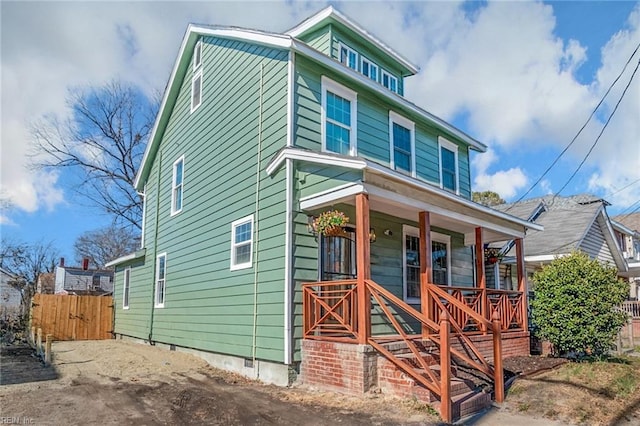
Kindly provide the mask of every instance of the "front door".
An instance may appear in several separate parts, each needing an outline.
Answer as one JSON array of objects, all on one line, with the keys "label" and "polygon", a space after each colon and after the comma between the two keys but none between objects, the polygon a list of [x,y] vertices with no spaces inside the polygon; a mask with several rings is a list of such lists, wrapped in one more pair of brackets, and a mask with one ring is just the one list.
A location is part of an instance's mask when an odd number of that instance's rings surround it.
[{"label": "front door", "polygon": [[[419,249],[420,241],[418,228],[407,226],[403,226],[403,279],[405,300],[411,303],[420,303],[420,262]],[[431,283],[441,285],[450,285],[450,236],[431,231],[432,271]]]},{"label": "front door", "polygon": [[346,227],[343,235],[335,236],[320,236],[320,252],[319,273],[320,281],[324,281],[356,279],[356,254],[355,229],[351,227]]}]

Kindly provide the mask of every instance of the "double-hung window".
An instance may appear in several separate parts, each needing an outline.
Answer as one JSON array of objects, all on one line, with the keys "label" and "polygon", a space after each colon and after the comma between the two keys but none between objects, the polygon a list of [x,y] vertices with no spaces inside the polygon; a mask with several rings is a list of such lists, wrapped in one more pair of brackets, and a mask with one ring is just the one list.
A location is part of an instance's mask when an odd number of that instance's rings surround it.
[{"label": "double-hung window", "polygon": [[166,282],[166,262],[167,256],[165,252],[157,256],[156,275],[155,302],[155,307],[161,308],[164,307],[165,298]]},{"label": "double-hung window", "polygon": [[455,193],[459,193],[458,155],[458,149],[457,145],[439,136],[439,149],[440,171],[440,179],[442,188],[446,189]]},{"label": "double-hung window", "polygon": [[322,76],[322,118],[323,132],[322,143],[323,150],[345,155],[356,155],[356,137],[357,109],[356,105],[357,99],[357,93]]},{"label": "double-hung window", "polygon": [[123,309],[129,309],[129,303],[130,281],[130,277],[131,269],[132,268],[128,267],[124,269],[123,292],[123,301],[122,305]]},{"label": "double-hung window", "polygon": [[362,74],[368,77],[372,80],[377,82],[378,80],[379,69],[377,65],[365,58],[365,57],[361,56],[361,70]]},{"label": "double-hung window", "polygon": [[389,113],[389,121],[390,143],[391,148],[390,152],[391,166],[393,169],[407,173],[415,177],[415,124],[409,120],[391,111]]},{"label": "double-hung window", "polygon": [[358,69],[358,56],[357,52],[344,44],[340,44],[340,62],[353,69],[357,71]]},{"label": "double-hung window", "polygon": [[172,193],[171,202],[171,214],[173,215],[178,213],[182,211],[183,203],[184,181],[184,156],[174,162],[173,169]]},{"label": "double-hung window", "polygon": [[253,232],[253,215],[251,215],[233,222],[231,228],[231,262],[230,269],[235,270],[249,268],[252,266]]},{"label": "double-hung window", "polygon": [[399,93],[398,82],[397,78],[386,71],[382,69],[381,74],[381,82],[383,86],[396,93]]}]

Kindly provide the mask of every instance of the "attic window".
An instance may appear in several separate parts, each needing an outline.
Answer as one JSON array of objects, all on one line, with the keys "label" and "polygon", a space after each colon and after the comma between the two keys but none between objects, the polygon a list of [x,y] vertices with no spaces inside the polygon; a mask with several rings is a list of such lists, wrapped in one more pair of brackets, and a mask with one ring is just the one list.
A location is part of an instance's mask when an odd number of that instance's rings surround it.
[{"label": "attic window", "polygon": [[192,82],[191,103],[191,112],[193,112],[201,105],[202,101],[202,68],[193,76]]},{"label": "attic window", "polygon": [[193,59],[193,68],[195,72],[202,64],[202,42],[198,41],[195,46],[194,48]]},{"label": "attic window", "polygon": [[379,69],[377,65],[362,56],[361,57],[361,72],[372,80],[377,82],[378,80]]},{"label": "attic window", "polygon": [[353,69],[357,71],[358,69],[358,55],[356,51],[345,45],[341,43],[340,48],[340,62]]},{"label": "attic window", "polygon": [[399,93],[398,88],[398,82],[397,78],[393,76],[383,69],[381,73],[382,79],[382,85],[392,91],[396,93]]}]

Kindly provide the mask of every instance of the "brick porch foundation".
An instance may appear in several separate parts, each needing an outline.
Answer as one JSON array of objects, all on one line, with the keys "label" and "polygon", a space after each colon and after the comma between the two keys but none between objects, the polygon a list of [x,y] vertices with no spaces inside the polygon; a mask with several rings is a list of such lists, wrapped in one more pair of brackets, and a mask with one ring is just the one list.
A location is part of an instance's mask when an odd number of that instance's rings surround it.
[{"label": "brick porch foundation", "polygon": [[[432,402],[433,400],[428,390],[416,384],[412,378],[400,370],[383,356],[378,354],[372,346],[311,340],[303,340],[301,369],[299,378],[303,384],[323,389],[344,392],[351,394],[362,394],[376,387],[380,388],[384,393],[403,398],[410,398],[414,397],[423,402]],[[504,333],[502,343],[503,357],[529,355],[530,336],[528,332]],[[470,336],[471,339],[485,357],[493,361],[493,344],[491,335],[485,336]],[[402,342],[392,348],[397,354],[408,351]],[[461,348],[461,343],[452,337],[452,345]]]}]

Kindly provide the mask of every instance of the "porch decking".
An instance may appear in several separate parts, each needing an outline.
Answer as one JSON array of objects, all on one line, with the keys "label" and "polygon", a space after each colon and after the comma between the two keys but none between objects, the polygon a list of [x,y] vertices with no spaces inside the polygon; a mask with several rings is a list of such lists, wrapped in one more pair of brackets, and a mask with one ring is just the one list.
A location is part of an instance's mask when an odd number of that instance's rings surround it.
[{"label": "porch decking", "polygon": [[[388,290],[370,279],[369,202],[367,194],[360,193],[355,196],[356,213],[357,279],[303,283],[303,306],[304,339],[371,346],[399,369],[433,394],[439,399],[441,417],[447,422],[451,422],[454,415],[452,408],[452,357],[492,379],[494,384],[494,398],[498,403],[504,400],[504,381],[502,365],[502,334],[517,333],[527,335],[527,309],[524,261],[522,238],[515,238],[518,291],[487,289],[485,280],[483,228],[475,227],[476,287],[439,286],[430,282],[432,275],[430,229],[430,213],[425,211],[419,211],[420,239],[420,276],[420,311],[414,308]],[[372,333],[372,307],[390,329],[390,333]],[[474,336],[490,336],[491,356],[487,357],[473,340]],[[400,357],[388,349],[389,342],[402,342],[409,351]],[[417,322],[419,331],[411,331],[401,319],[400,314]],[[438,361],[437,369],[426,357],[425,349]]]}]

